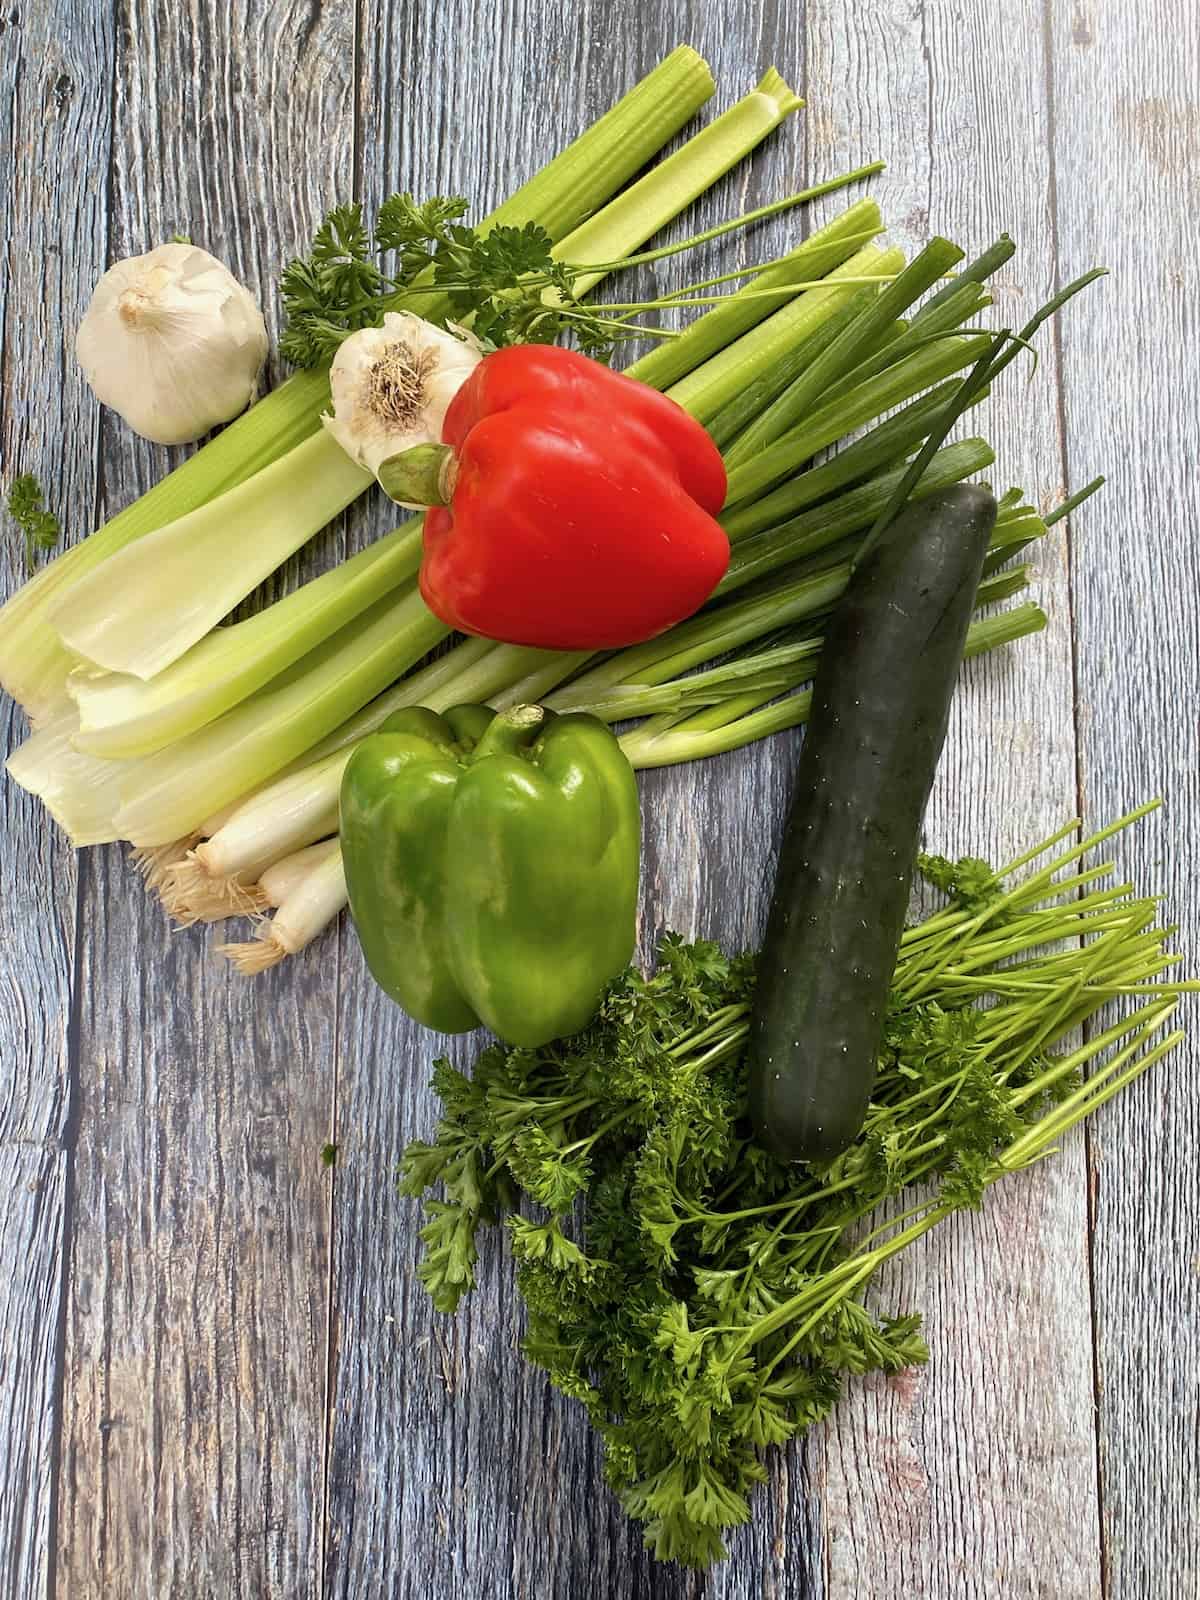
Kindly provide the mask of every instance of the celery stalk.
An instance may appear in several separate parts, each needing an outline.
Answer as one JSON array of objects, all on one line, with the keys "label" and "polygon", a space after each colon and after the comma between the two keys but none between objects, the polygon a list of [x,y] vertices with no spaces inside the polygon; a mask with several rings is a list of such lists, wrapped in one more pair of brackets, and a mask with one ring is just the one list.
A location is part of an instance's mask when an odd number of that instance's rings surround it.
[{"label": "celery stalk", "polygon": [[[319,428],[319,416],[330,404],[327,371],[297,372],[134,502],[74,548],[60,555],[0,608],[0,685],[37,720],[62,701],[64,681],[75,662],[46,620],[50,605],[72,584],[134,540],[183,517],[275,462]],[[668,142],[710,97],[715,86],[707,64],[689,46],[680,46],[483,222],[479,229],[538,221],[555,240],[564,237],[615,194]]]},{"label": "celery stalk", "polygon": [[246,793],[303,753],[410,667],[446,635],[447,629],[428,612],[414,589],[395,597],[389,595],[266,687],[192,736],[140,761],[122,764],[121,805],[116,818],[117,835],[139,846],[158,845],[191,832],[207,816]]},{"label": "celery stalk", "polygon": [[65,676],[76,663],[46,619],[51,606],[75,583],[111,555],[150,532],[193,511],[275,462],[313,432],[320,410],[328,403],[329,391],[325,373],[298,372],[90,536],[55,558],[0,607],[0,685],[38,721],[63,697]]},{"label": "celery stalk", "polygon": [[857,284],[838,288],[838,279],[877,276],[884,280],[904,266],[903,253],[897,250],[881,251],[868,245],[828,274],[828,287],[807,290],[752,328],[669,389],[668,394],[706,424],[746,386],[857,291]]},{"label": "celery stalk", "polygon": [[720,307],[690,324],[678,338],[663,343],[632,366],[631,373],[651,386],[666,390],[765,320],[787,302],[773,298],[774,292],[829,274],[883,228],[882,218],[876,202],[862,199],[731,295]]},{"label": "celery stalk", "polygon": [[119,799],[119,782],[126,765],[104,761],[76,750],[73,742],[78,725],[73,706],[67,706],[36,730],[8,757],[5,768],[12,779],[38,798],[67,834],[74,847],[110,841],[116,837],[113,823]]},{"label": "celery stalk", "polygon": [[75,748],[117,760],[147,755],[189,735],[258,689],[418,571],[422,552],[420,520],[407,523],[333,569],[241,623],[214,629],[171,665],[148,681],[125,674],[76,669],[66,686],[79,711],[80,730]]},{"label": "celery stalk", "polygon": [[324,429],[266,469],[209,504],[152,533],[112,557],[77,583],[49,615],[68,649],[107,670],[148,679],[172,663],[220,622],[237,604],[372,482],[372,475],[357,465]]},{"label": "celery stalk", "polygon": [[[803,103],[773,67],[765,73],[756,88],[612,202],[560,242],[554,254],[573,264],[606,263],[624,258],[691,203],[748,154]],[[572,291],[578,296],[586,293],[607,275],[599,270],[575,277]],[[669,210],[662,203],[668,196]]]}]

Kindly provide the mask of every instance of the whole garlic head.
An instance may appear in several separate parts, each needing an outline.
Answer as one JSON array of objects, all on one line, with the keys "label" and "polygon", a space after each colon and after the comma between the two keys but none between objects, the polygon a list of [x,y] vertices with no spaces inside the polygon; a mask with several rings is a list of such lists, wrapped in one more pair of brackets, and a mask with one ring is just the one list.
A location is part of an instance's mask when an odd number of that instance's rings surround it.
[{"label": "whole garlic head", "polygon": [[119,261],[100,278],[76,337],[76,356],[94,393],[144,438],[167,444],[192,441],[241,412],[254,398],[268,345],[265,321],[251,293],[211,253],[190,244],[167,243],[143,255]]},{"label": "whole garlic head", "polygon": [[334,412],[321,420],[345,451],[362,467],[376,474],[383,461],[414,446],[441,442],[442,425],[450,402],[484,354],[477,340],[464,330],[446,331],[410,313],[388,312],[381,327],[363,329],[347,337],[339,347],[330,374]]}]

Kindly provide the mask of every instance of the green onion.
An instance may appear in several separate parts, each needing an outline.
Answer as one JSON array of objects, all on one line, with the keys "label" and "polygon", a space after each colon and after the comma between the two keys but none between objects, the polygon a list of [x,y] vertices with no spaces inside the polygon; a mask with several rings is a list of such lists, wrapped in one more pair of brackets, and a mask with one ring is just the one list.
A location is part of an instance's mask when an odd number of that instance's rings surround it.
[{"label": "green onion", "polygon": [[[728,703],[694,713],[665,727],[655,727],[656,718],[621,739],[622,745],[632,764],[638,767],[660,766],[701,759],[740,748],[748,743],[806,722],[811,706],[811,693],[807,691],[756,709],[753,694],[745,714],[736,714]],[[1037,605],[1027,604],[972,623],[968,632],[965,654],[972,655],[983,653],[1045,628],[1047,618]]]},{"label": "green onion", "polygon": [[[716,593],[724,595],[793,562],[812,556],[869,527],[905,476],[905,465],[872,477],[865,482],[734,545],[730,566]],[[921,498],[985,470],[995,459],[990,446],[981,438],[972,438],[942,449],[934,455],[912,492],[914,498]],[[814,478],[824,470],[816,467],[811,474]],[[810,474],[801,474],[797,484]]]},{"label": "green onion", "polygon": [[335,846],[320,853],[288,886],[276,914],[253,941],[220,945],[216,951],[227,958],[243,975],[253,975],[264,971],[305,947],[347,904],[348,896],[340,848]]},{"label": "green onion", "polygon": [[330,859],[338,847],[337,837],[331,837],[285,857],[262,873],[258,886],[266,903],[273,906],[281,906],[304,881],[312,870]]},{"label": "green onion", "polygon": [[790,430],[750,461],[730,472],[727,507],[758,497],[792,473],[818,451],[891,408],[906,402],[933,384],[976,361],[983,352],[992,349],[993,336],[982,334],[941,340],[915,352],[886,371],[818,407],[799,426]]},{"label": "green onion", "polygon": [[736,545],[753,535],[778,526],[842,488],[906,457],[925,437],[941,415],[957,386],[950,382],[931,389],[822,464],[797,473],[772,492],[722,513],[720,520],[732,542]]},{"label": "green onion", "polygon": [[877,285],[873,291],[865,288],[833,304],[825,318],[780,355],[779,359],[743,388],[707,422],[707,431],[727,456],[727,466],[731,458],[727,448],[743,438],[751,425],[787,391],[795,380],[809,368],[878,294]]},{"label": "green onion", "polygon": [[926,246],[913,261],[864,306],[839,335],[739,439],[729,453],[731,468],[756,454],[807,417],[818,400],[831,396],[838,381],[845,377],[880,336],[886,334],[898,316],[964,256],[960,248],[939,237]]}]

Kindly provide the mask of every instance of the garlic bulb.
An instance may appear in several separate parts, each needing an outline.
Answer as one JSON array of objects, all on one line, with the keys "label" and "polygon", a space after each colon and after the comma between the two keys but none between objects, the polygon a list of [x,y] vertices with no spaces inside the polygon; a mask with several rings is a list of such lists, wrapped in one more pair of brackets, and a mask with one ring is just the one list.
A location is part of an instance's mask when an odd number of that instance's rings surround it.
[{"label": "garlic bulb", "polygon": [[241,412],[254,397],[269,343],[263,316],[250,292],[212,254],[190,244],[167,243],[144,255],[119,261],[101,277],[76,336],[76,356],[97,399],[117,411],[138,434],[160,443],[188,443]]},{"label": "garlic bulb", "polygon": [[411,313],[386,313],[382,327],[362,329],[346,338],[340,346],[329,374],[335,412],[321,419],[345,451],[362,466],[376,475],[383,461],[418,445],[438,444],[448,404],[484,354],[477,340],[463,329],[448,332]]}]

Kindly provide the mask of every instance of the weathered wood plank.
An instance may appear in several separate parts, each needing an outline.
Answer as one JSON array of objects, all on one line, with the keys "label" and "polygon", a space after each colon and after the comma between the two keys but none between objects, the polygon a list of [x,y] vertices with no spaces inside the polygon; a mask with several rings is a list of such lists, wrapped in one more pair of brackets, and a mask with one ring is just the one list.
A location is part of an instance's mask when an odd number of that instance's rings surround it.
[{"label": "weathered wood plank", "polygon": [[[882,1305],[925,1311],[932,1362],[919,1373],[852,1388],[824,1434],[824,1465],[812,1467],[821,1505],[830,1595],[895,1600],[916,1594],[1091,1596],[1099,1589],[1085,1198],[1080,1141],[1072,1141],[1053,1165],[992,1192],[982,1216],[951,1223],[896,1263],[877,1290]],[[975,253],[1006,229],[1020,252],[995,280],[995,324],[1021,323],[1054,289],[1055,266],[1040,6],[1021,0],[990,8],[898,3],[865,8],[831,0],[809,0],[809,79],[814,165],[829,166],[877,155],[890,162],[876,189],[893,239],[913,248],[941,232]],[[1075,809],[1069,600],[1065,544],[1060,534],[1036,554],[1036,594],[1052,615],[1049,632],[966,671],[926,825],[936,849],[1005,858],[1058,827]],[[998,487],[1016,483],[1048,507],[1060,497],[1062,474],[1053,351],[1047,340],[1036,377],[1016,367],[969,425],[994,442]],[[979,71],[997,34],[1005,40],[1003,72]],[[1078,375],[1095,383],[1093,362]]]},{"label": "weathered wood plank", "polygon": [[[364,1571],[386,1572],[397,1596],[569,1597],[590,1592],[628,1597],[816,1595],[820,1576],[801,1456],[780,1464],[753,1526],[739,1535],[735,1562],[706,1582],[652,1564],[602,1484],[600,1455],[578,1409],[558,1401],[517,1352],[522,1320],[500,1240],[488,1249],[473,1302],[452,1320],[434,1315],[415,1277],[417,1208],[395,1197],[392,1173],[408,1138],[428,1132],[436,1112],[424,1084],[437,1043],[409,1023],[370,986],[349,930],[344,929],[335,1221],[335,1302],[338,1360],[330,1470],[329,1595],[360,1596]],[[470,193],[483,210],[685,36],[714,66],[723,107],[773,62],[802,89],[803,39],[796,10],[752,7],[733,17],[712,6],[682,22],[666,10],[625,8],[600,18],[512,0],[493,12],[460,3],[438,9],[437,18],[405,8],[364,38],[364,194],[376,199],[390,188]],[[765,849],[782,809],[792,751],[779,745],[698,769],[649,774],[644,782],[644,948],[665,925],[745,944],[757,929],[769,878]],[[806,182],[805,134],[797,121],[695,213],[680,233]],[[794,237],[795,219],[757,236],[750,247],[761,257]],[[454,1059],[469,1061],[472,1045],[457,1041]],[[408,94],[388,92],[403,74]],[[463,74],[463,59],[486,65]]]},{"label": "weathered wood plank", "polygon": [[[0,1179],[5,1197],[0,1246],[0,1593],[34,1600],[47,1592],[53,1497],[55,1417],[65,1263],[71,1102],[68,1038],[76,921],[75,858],[28,796],[8,783],[0,785]],[[0,484],[25,471],[36,473],[72,536],[90,519],[96,491],[93,408],[69,354],[69,336],[79,304],[103,264],[112,48],[111,16],[88,5],[51,0],[31,11],[5,6],[0,14],[0,142],[6,170],[0,196]],[[0,545],[0,586],[7,597],[27,576],[23,542],[9,526]],[[4,755],[25,736],[24,717],[6,700],[1,714]]]},{"label": "weathered wood plank", "polygon": [[[1191,218],[1200,202],[1200,20],[1194,7],[1164,6],[1137,12],[1083,0],[1055,6],[1052,61],[1059,230],[1063,279],[1100,260],[1112,270],[1090,314],[1064,324],[1063,351],[1068,459],[1078,482],[1102,472],[1110,479],[1072,550],[1078,656],[1081,791],[1086,819],[1094,826],[1157,794],[1167,806],[1116,851],[1124,875],[1167,896],[1164,911],[1192,973],[1200,953],[1200,893],[1193,864],[1200,856],[1200,635],[1195,604],[1200,581],[1200,509],[1194,472],[1200,452],[1200,398],[1195,361],[1200,342]],[[1200,1283],[1194,1239],[1200,1205],[1197,1006],[1189,1000],[1180,1018],[1194,1036],[1180,1053],[1097,1122],[1090,1141],[1101,1482],[1103,1491],[1106,1594],[1120,1600],[1200,1591],[1200,1350]]]},{"label": "weathered wood plank", "polygon": [[[323,1512],[324,1394],[327,1357],[328,1188],[318,1155],[331,1119],[337,988],[320,961],[249,984],[207,953],[223,932],[172,934],[118,850],[90,856],[80,915],[86,929],[79,984],[79,1128],[74,1255],[67,1323],[58,1586],[59,1595],[300,1597],[315,1594]],[[354,5],[239,1],[226,7],[133,0],[121,6],[109,255],[136,253],[181,230],[219,255],[269,299],[280,262],[307,239],[322,210],[351,184]],[[104,511],[121,506],[156,479],[170,457],[108,419],[103,430]]]}]

